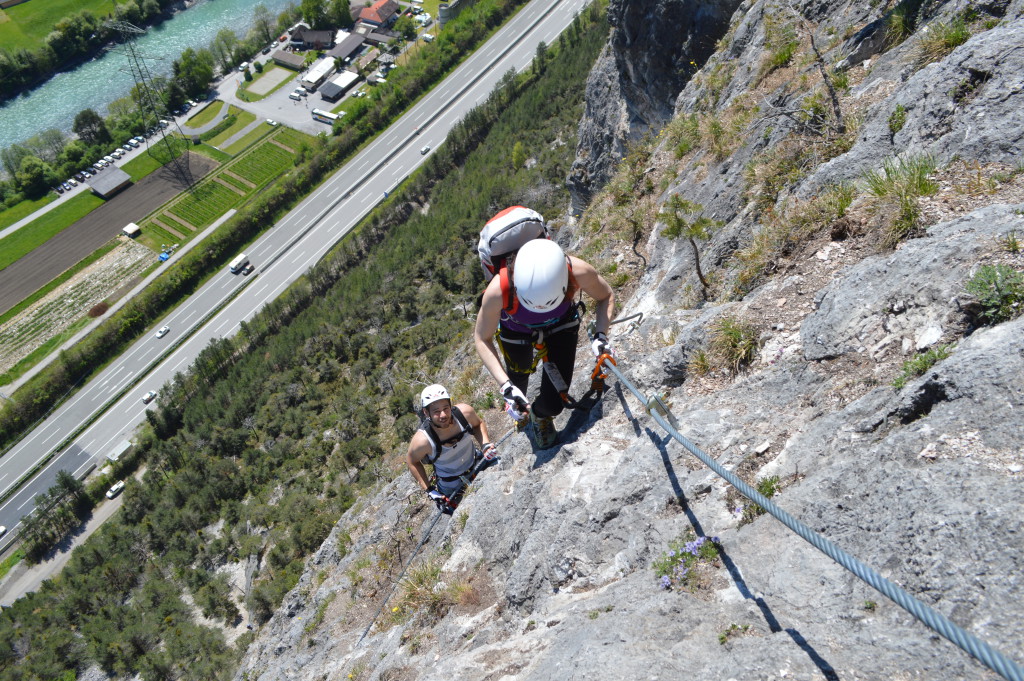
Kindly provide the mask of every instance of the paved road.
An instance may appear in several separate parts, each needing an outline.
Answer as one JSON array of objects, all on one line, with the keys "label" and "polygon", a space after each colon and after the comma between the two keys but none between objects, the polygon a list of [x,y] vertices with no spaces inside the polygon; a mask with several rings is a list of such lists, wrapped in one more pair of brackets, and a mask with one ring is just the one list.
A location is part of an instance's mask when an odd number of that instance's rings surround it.
[{"label": "paved road", "polygon": [[426,157],[419,153],[424,144],[436,148],[466,112],[485,100],[500,77],[510,69],[522,70],[529,65],[540,41],[551,44],[585,5],[585,0],[534,0],[442,83],[245,251],[258,270],[248,278],[223,271],[216,274],[197,292],[156,325],[168,324],[173,330],[161,340],[146,334],[0,460],[0,490],[10,490],[24,474],[84,423],[96,419],[36,477],[18,490],[0,508],[0,523],[10,527],[5,543],[16,533],[21,517],[31,511],[34,497],[52,485],[59,469],[79,474],[92,464],[99,462],[116,443],[129,436],[143,419],[147,408],[140,400],[145,391],[158,388],[189,365],[210,340],[235,334],[241,321],[249,319],[324,255]]}]

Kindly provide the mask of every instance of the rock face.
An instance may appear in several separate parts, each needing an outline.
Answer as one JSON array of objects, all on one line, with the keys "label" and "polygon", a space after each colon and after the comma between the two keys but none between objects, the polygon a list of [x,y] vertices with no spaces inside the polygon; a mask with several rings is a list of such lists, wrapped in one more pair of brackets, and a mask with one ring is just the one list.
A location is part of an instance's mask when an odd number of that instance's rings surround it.
[{"label": "rock face", "polygon": [[[560,415],[561,444],[539,452],[519,433],[502,446],[502,464],[483,473],[452,519],[441,519],[366,639],[359,641],[434,515],[405,473],[344,515],[281,608],[258,633],[236,676],[237,681],[463,679],[875,679],[990,680],[996,675],[750,504],[656,425],[633,394],[615,379],[595,410]],[[944,186],[936,218],[892,251],[880,250],[869,230],[832,238],[827,228],[747,294],[685,309],[681,291],[696,284],[689,245],[667,240],[655,224],[647,241],[648,264],[621,309],[646,312],[642,326],[613,332],[623,372],[644,395],[663,394],[684,436],[750,483],[775,479],[777,504],[975,636],[1024,664],[1024,452],[1020,440],[1024,404],[1024,318],[979,328],[965,284],[982,264],[1001,263],[1024,271],[1024,255],[1006,246],[1024,231],[1024,177],[1009,170],[1001,188]],[[866,102],[861,126],[846,148],[787,183],[773,208],[753,208],[745,168],[800,127],[794,117],[761,115],[725,155],[697,152],[679,160],[663,198],[678,192],[724,224],[700,249],[705,270],[728,276],[730,257],[782,214],[787,197],[811,197],[835,181],[856,179],[886,156],[928,150],[942,159],[981,164],[1004,161],[1020,153],[1024,22],[1020,3],[994,6],[1003,19],[927,67],[916,64],[917,38],[875,57],[871,72],[843,97]],[[764,23],[793,9],[763,0],[736,11],[730,36],[704,69],[732,74],[713,86],[698,74],[675,99],[680,113],[726,112],[756,82],[768,45]],[[655,67],[636,56],[652,35],[637,28],[648,4],[665,12],[676,3],[612,2],[617,33],[590,83],[649,83]],[[860,28],[882,18],[883,8],[837,1],[798,8],[832,65],[856,48],[835,27]],[[699,375],[695,359],[727,317],[751,322],[758,332],[756,358],[744,372]],[[654,565],[668,561],[673,540],[718,537],[720,556],[693,571],[692,589],[663,590]],[[894,387],[893,380],[917,351],[946,345],[950,355]],[[974,68],[989,72],[966,100],[943,96]],[[609,145],[630,113],[619,99],[603,119]],[[802,99],[767,79],[769,113]],[[592,359],[581,349],[572,393],[584,391]],[[953,3],[927,6],[934,21],[953,19],[964,8]],[[867,224],[876,218],[862,189],[851,210]],[[907,112],[905,125],[890,136],[888,120],[899,101]],[[652,114],[668,89],[651,95],[644,111]]]},{"label": "rock face", "polygon": [[576,158],[567,180],[575,208],[583,209],[594,192],[607,182],[630,142],[640,138],[649,131],[660,129],[673,116],[675,99],[685,83],[713,52],[715,43],[727,30],[730,17],[739,4],[739,0],[611,0],[607,14],[613,27],[610,40],[591,73],[587,86],[585,110],[581,123]]}]

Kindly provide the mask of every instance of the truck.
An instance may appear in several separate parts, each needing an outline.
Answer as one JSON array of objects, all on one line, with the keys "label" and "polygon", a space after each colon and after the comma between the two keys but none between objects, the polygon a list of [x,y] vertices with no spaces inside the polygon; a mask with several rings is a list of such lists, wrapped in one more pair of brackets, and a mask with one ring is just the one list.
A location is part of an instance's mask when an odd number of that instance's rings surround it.
[{"label": "truck", "polygon": [[229,269],[231,273],[238,273],[247,265],[249,261],[247,256],[243,253],[237,256],[229,265]]}]

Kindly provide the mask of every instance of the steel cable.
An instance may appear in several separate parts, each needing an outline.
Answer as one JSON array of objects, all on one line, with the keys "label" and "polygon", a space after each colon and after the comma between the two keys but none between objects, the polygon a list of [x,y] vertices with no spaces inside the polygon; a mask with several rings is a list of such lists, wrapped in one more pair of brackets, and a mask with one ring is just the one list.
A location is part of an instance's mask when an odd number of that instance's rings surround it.
[{"label": "steel cable", "polygon": [[964,630],[949,619],[915,598],[905,590],[883,577],[876,571],[805,525],[730,471],[726,469],[678,432],[664,415],[651,406],[651,402],[640,393],[615,365],[606,361],[603,365],[617,377],[622,384],[640,400],[655,421],[691,453],[745,496],[760,506],[799,536],[847,570],[903,608],[916,618],[1009,681],[1024,681],[1024,670],[1016,663],[985,642]]}]

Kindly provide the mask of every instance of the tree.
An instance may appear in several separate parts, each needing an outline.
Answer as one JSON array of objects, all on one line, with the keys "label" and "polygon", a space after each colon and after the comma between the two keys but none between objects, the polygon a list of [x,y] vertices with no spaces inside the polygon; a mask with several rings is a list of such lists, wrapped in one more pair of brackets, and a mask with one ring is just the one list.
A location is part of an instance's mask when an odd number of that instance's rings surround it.
[{"label": "tree", "polygon": [[268,8],[262,2],[253,7],[253,29],[258,36],[266,43],[270,43],[275,37],[275,30],[274,18]]},{"label": "tree", "polygon": [[23,159],[28,156],[32,155],[31,151],[23,145],[15,144],[7,148],[0,150],[0,159],[8,175],[13,177],[20,168]]},{"label": "tree", "polygon": [[394,23],[393,30],[401,35],[405,40],[412,40],[416,38],[417,32],[416,26],[411,17],[404,14]]},{"label": "tree", "polygon": [[517,141],[513,146],[511,162],[513,169],[517,171],[524,166],[527,157],[522,141]]},{"label": "tree", "polygon": [[302,0],[300,7],[303,17],[312,29],[317,30],[324,29],[328,26],[326,7],[326,0]]},{"label": "tree", "polygon": [[702,215],[694,220],[687,220],[683,215],[697,213],[704,209],[701,205],[686,200],[674,193],[658,216],[667,224],[660,234],[674,240],[680,236],[684,236],[688,239],[692,249],[695,263],[696,272],[704,290],[709,288],[710,284],[703,275],[700,265],[698,248],[694,239],[708,239],[715,228],[721,226],[720,222],[714,221]]},{"label": "tree", "polygon": [[238,42],[237,36],[233,30],[226,28],[218,32],[215,37],[210,46],[210,50],[214,57],[220,64],[223,72],[227,73],[231,70],[233,63],[234,50]]},{"label": "tree", "polygon": [[547,57],[547,45],[545,41],[542,41],[537,45],[534,63],[534,69],[536,73],[543,73]]},{"label": "tree", "polygon": [[44,195],[49,189],[58,182],[58,177],[51,166],[37,157],[33,156],[26,156],[22,160],[20,169],[15,174],[16,181],[29,198],[38,198]]},{"label": "tree", "polygon": [[333,27],[346,28],[351,28],[354,23],[350,6],[349,0],[331,0],[328,11],[328,16]]},{"label": "tree", "polygon": [[189,47],[181,55],[179,59],[174,61],[172,67],[174,75],[180,85],[188,97],[200,98],[205,95],[213,78],[213,70],[214,58],[212,52],[208,50],[196,51]]},{"label": "tree", "polygon": [[187,98],[184,89],[177,81],[173,80],[168,83],[165,93],[166,101],[166,105],[169,110],[175,110],[181,107]]},{"label": "tree", "polygon": [[91,146],[101,144],[108,144],[112,139],[104,121],[93,109],[88,108],[79,112],[75,118],[72,129],[81,139]]}]

